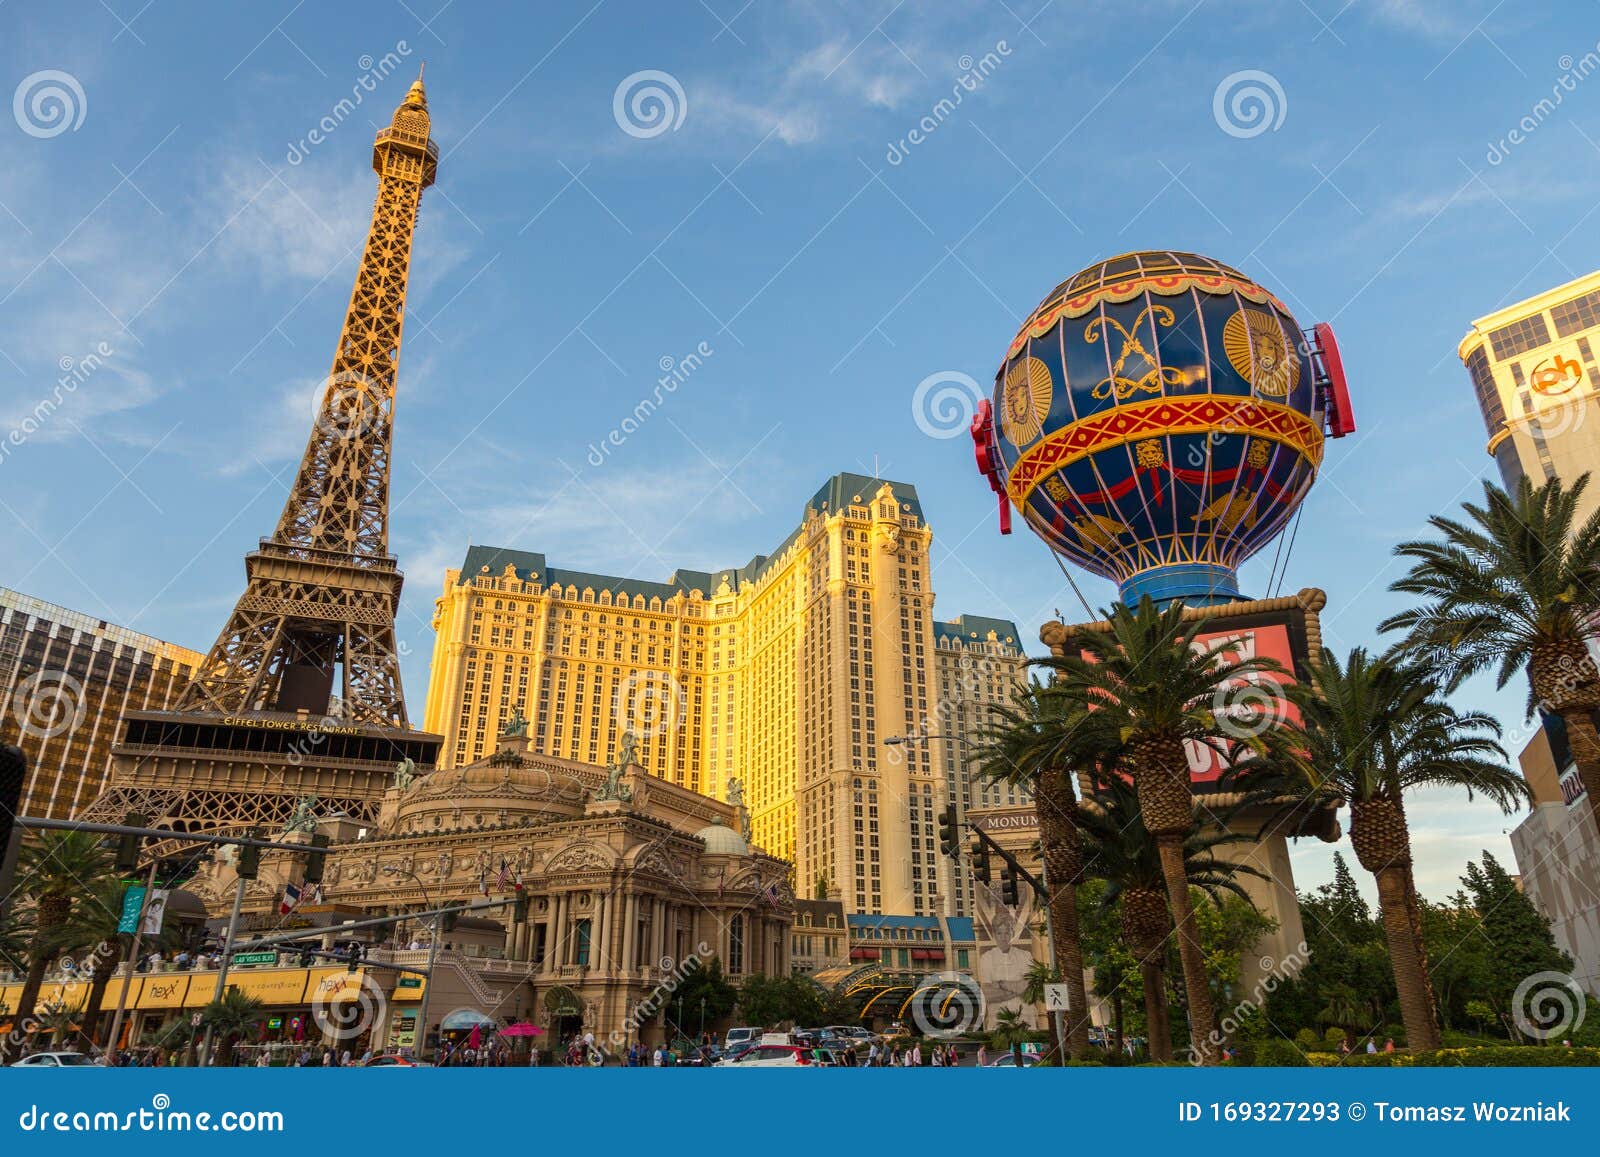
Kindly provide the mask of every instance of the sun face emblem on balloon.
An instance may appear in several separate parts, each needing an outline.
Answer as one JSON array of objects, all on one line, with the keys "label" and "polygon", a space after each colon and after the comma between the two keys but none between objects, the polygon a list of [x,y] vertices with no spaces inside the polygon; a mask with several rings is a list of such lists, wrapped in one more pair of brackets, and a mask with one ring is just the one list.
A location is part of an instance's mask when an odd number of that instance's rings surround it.
[{"label": "sun face emblem on balloon", "polygon": [[1050,371],[1040,359],[1029,357],[1014,364],[1007,372],[1004,379],[1001,420],[1004,434],[1015,446],[1024,446],[1040,436],[1044,419],[1049,410],[1053,387]]},{"label": "sun face emblem on balloon", "polygon": [[1235,371],[1263,395],[1285,397],[1296,385],[1299,375],[1299,360],[1287,342],[1282,324],[1274,314],[1261,309],[1242,308],[1227,319],[1223,333],[1224,350]]}]

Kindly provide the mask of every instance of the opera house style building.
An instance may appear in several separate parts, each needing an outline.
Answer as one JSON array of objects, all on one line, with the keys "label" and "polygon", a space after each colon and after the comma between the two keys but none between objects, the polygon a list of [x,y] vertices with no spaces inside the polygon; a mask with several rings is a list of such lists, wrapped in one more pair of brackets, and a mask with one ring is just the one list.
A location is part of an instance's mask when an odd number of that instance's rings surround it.
[{"label": "opera house style building", "polygon": [[[750,820],[740,798],[720,802],[646,773],[627,743],[618,762],[609,769],[530,753],[524,724],[516,719],[486,760],[418,777],[402,763],[382,800],[376,826],[365,830],[347,818],[322,819],[307,827],[331,838],[319,902],[298,908],[311,936],[333,947],[364,940],[363,982],[389,1010],[360,1043],[378,1049],[415,1049],[421,989],[430,984],[426,1027],[430,1043],[453,1013],[469,1012],[498,1024],[530,1023],[544,1029],[544,1044],[591,1032],[605,1048],[672,1037],[670,994],[686,968],[716,960],[732,982],[753,973],[787,975],[794,904],[786,863],[752,847],[743,833]],[[282,912],[285,889],[299,890],[305,856],[291,852],[268,852],[245,890],[246,928],[294,928]],[[338,931],[342,922],[502,900],[442,928],[431,981],[393,972],[392,965],[423,969],[431,956],[432,920],[422,915],[376,934]],[[192,885],[213,912],[225,907],[237,881],[231,868],[219,863]]]}]

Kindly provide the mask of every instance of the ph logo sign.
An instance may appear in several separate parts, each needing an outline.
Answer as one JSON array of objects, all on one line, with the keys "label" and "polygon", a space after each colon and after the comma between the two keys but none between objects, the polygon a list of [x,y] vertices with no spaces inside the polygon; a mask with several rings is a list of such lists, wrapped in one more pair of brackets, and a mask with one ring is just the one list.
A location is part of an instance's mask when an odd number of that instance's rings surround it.
[{"label": "ph logo sign", "polygon": [[1555,355],[1537,362],[1529,376],[1529,384],[1534,391],[1546,396],[1560,396],[1572,390],[1583,380],[1583,369],[1575,359]]}]

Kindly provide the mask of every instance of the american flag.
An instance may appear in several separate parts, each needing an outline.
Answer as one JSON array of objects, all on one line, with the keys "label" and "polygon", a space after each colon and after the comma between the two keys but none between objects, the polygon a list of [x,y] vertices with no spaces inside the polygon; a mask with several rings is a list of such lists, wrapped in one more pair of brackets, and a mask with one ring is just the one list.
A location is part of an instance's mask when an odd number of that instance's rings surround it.
[{"label": "american flag", "polygon": [[285,887],[283,898],[280,902],[280,915],[289,915],[301,901],[302,895],[300,889],[292,883],[287,883]]},{"label": "american flag", "polygon": [[506,860],[502,857],[497,880],[497,887],[504,888],[508,886],[512,883],[512,875],[510,871]]}]

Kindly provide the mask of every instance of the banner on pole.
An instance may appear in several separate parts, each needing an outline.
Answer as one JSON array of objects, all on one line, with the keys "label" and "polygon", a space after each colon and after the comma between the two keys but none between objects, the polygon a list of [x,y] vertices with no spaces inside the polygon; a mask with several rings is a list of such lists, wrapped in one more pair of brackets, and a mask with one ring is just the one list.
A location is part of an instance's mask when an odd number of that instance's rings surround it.
[{"label": "banner on pole", "polygon": [[139,916],[143,905],[146,888],[143,884],[129,885],[124,894],[122,911],[117,929],[118,933],[132,934],[137,931],[139,924]]},{"label": "banner on pole", "polygon": [[146,904],[143,925],[143,931],[145,935],[158,935],[161,931],[167,901],[169,893],[168,889],[156,889],[151,892],[148,903]]}]

